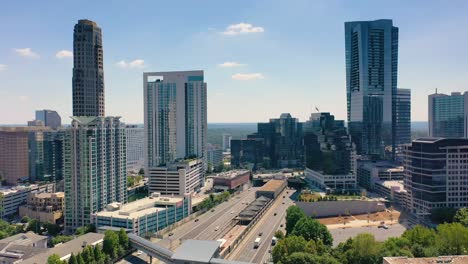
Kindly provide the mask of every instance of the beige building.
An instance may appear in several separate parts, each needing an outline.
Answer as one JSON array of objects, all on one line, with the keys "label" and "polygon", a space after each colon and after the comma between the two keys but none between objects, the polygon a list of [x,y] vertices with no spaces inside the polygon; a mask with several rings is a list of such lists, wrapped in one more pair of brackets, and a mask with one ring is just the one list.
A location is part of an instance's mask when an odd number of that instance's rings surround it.
[{"label": "beige building", "polygon": [[27,204],[19,207],[19,213],[20,217],[28,216],[28,217],[36,219],[42,222],[49,222],[54,223],[63,216],[64,200],[64,192],[50,193],[43,193],[29,193],[27,200]]},{"label": "beige building", "polygon": [[458,255],[454,256],[443,256],[435,257],[419,258],[397,257],[384,257],[383,260],[383,264],[431,264],[442,263],[459,264],[463,264],[468,263],[468,255]]}]

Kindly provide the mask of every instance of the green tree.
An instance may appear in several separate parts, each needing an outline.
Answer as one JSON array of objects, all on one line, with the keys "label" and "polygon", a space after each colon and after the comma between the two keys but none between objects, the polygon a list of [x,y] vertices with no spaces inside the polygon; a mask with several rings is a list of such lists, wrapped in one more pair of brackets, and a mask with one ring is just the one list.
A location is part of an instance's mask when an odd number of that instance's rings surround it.
[{"label": "green tree", "polygon": [[437,237],[436,242],[438,246],[440,253],[444,255],[462,255],[468,253],[468,228],[464,227],[461,223],[453,223],[451,224],[442,224],[437,227],[438,234]]},{"label": "green tree", "polygon": [[286,214],[286,232],[288,235],[292,232],[294,227],[296,224],[301,218],[305,218],[306,216],[302,210],[297,206],[291,206],[287,209]]},{"label": "green tree", "polygon": [[423,246],[424,247],[428,247],[433,246],[436,239],[436,232],[432,229],[427,228],[420,225],[418,225],[413,228],[404,232],[402,236],[404,238],[408,239],[409,243],[413,245],[414,244],[419,244]]},{"label": "green tree", "polygon": [[280,263],[285,264],[339,264],[339,262],[331,256],[329,255],[322,256],[314,255],[309,253],[301,252],[295,252],[285,258],[286,259]]},{"label": "green tree", "polygon": [[53,254],[49,256],[47,260],[47,264],[62,264],[66,263],[64,261],[60,260],[60,256],[56,254]]},{"label": "green tree", "polygon": [[279,240],[284,238],[284,234],[281,230],[277,230],[274,235],[274,236]]},{"label": "green tree", "polygon": [[105,232],[105,234],[103,244],[103,251],[113,259],[117,257],[118,253],[119,243],[119,236],[113,231],[109,230]]},{"label": "green tree", "polygon": [[273,248],[272,255],[274,263],[277,263],[281,261],[283,263],[289,255],[295,252],[305,252],[307,242],[303,237],[291,235],[283,239],[279,240],[279,241],[275,247]]},{"label": "green tree", "polygon": [[73,238],[73,236],[64,236],[60,235],[55,237],[51,239],[51,245],[52,247],[58,244],[67,242],[72,240]]},{"label": "green tree", "polygon": [[374,236],[368,233],[360,233],[356,237],[352,239],[351,248],[345,252],[346,259],[348,264],[360,263],[361,264],[380,264],[382,261],[380,255],[380,243],[376,242]]},{"label": "green tree", "polygon": [[92,232],[96,232],[96,229],[94,225],[90,224],[88,224],[88,225],[77,228],[75,232],[75,235],[79,236],[84,234]]},{"label": "green tree", "polygon": [[0,219],[0,239],[2,239],[16,234],[20,232],[22,232],[22,227],[20,226],[11,225],[7,222],[3,220]]},{"label": "green tree", "polygon": [[381,255],[384,256],[402,256],[413,257],[413,254],[412,254],[410,242],[405,238],[402,237],[400,238],[393,237],[388,239],[383,243],[381,251]]},{"label": "green tree", "polygon": [[323,242],[327,246],[332,246],[333,242],[333,238],[327,228],[316,220],[308,217],[303,217],[296,223],[291,234],[294,235],[303,237],[307,240],[313,240],[317,241],[319,240]]},{"label": "green tree", "polygon": [[121,228],[119,231],[118,235],[119,237],[119,242],[120,244],[125,250],[129,248],[129,239],[127,234],[125,230]]},{"label": "green tree", "polygon": [[26,230],[25,230],[26,232],[31,231],[37,234],[42,234],[42,224],[36,219],[31,219],[28,223]]},{"label": "green tree", "polygon": [[140,168],[139,172],[137,173],[140,175],[144,175],[145,173],[143,168]]},{"label": "green tree", "polygon": [[68,259],[68,264],[78,264],[78,261],[75,255],[72,253],[69,260]]},{"label": "green tree", "polygon": [[61,229],[59,225],[48,222],[44,224],[44,228],[46,229],[48,234],[51,236],[56,236],[60,233]]},{"label": "green tree", "polygon": [[27,216],[23,216],[20,221],[22,223],[27,223],[32,219]]},{"label": "green tree", "polygon": [[84,260],[82,254],[78,254],[77,256],[77,260],[78,264],[87,264]]},{"label": "green tree", "polygon": [[461,223],[464,227],[468,228],[468,208],[466,207],[462,207],[464,208],[459,209],[456,213],[454,217],[454,221],[457,222]]}]

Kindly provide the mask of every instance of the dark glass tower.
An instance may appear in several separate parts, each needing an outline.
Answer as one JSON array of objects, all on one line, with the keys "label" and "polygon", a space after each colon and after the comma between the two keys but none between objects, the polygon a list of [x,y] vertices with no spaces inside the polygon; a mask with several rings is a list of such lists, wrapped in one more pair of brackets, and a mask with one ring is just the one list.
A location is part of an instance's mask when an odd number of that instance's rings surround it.
[{"label": "dark glass tower", "polygon": [[105,116],[104,87],[103,54],[102,37],[101,28],[95,22],[88,20],[79,20],[74,29],[74,39],[73,44],[74,48],[73,55],[74,59],[73,78],[72,84],[73,86],[73,116]]},{"label": "dark glass tower", "polygon": [[349,124],[349,131],[356,145],[358,154],[383,157],[386,150],[390,152],[394,152],[395,142],[396,103],[397,85],[398,43],[398,28],[393,26],[392,20],[345,22],[346,68],[347,106],[347,117]]}]

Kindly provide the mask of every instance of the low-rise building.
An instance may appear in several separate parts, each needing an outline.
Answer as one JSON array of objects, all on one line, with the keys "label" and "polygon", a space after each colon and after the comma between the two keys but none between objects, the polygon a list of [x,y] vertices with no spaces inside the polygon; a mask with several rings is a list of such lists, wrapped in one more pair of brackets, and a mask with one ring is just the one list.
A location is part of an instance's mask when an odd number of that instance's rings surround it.
[{"label": "low-rise building", "polygon": [[36,219],[44,223],[51,222],[49,223],[54,223],[63,216],[64,200],[64,192],[50,193],[44,193],[29,193],[27,199],[27,204],[19,207],[19,213],[20,217],[28,216],[28,217]]},{"label": "low-rise building", "polygon": [[148,168],[148,173],[149,177],[148,186],[150,193],[160,193],[164,195],[183,195],[193,193],[199,191],[204,184],[204,172],[205,174],[203,159],[197,159],[183,160],[172,163],[165,166]]},{"label": "low-rise building", "polygon": [[42,192],[55,192],[55,184],[49,183],[50,184],[38,185],[34,184],[30,185],[19,185],[11,187],[0,187],[0,197],[1,195],[0,203],[0,208],[3,208],[0,211],[0,217],[5,218],[10,217],[18,213],[19,206],[26,203],[29,193]]},{"label": "low-rise building", "polygon": [[48,251],[47,246],[47,236],[38,235],[32,232],[28,232],[26,233],[22,233],[5,238],[0,240],[0,263],[5,264],[13,264],[22,263],[23,260],[35,257],[37,254],[44,253]]},{"label": "low-rise building", "polygon": [[154,192],[151,196],[127,204],[115,203],[109,204],[104,211],[93,214],[92,221],[97,228],[106,227],[122,228],[127,229],[136,234],[142,236],[149,233],[156,232],[185,218],[191,214],[191,200],[190,196],[163,196]]},{"label": "low-rise building", "polygon": [[392,201],[404,207],[405,208],[407,208],[409,204],[409,199],[408,194],[404,187],[403,181],[377,181],[375,184],[375,192],[379,194],[384,197],[386,197]]},{"label": "low-rise building", "polygon": [[287,185],[287,181],[285,180],[279,180],[274,179],[270,180],[258,190],[256,192],[256,198],[263,196],[268,197],[266,198],[274,199],[285,189]]},{"label": "low-rise building", "polygon": [[218,174],[214,177],[213,178],[213,188],[217,190],[229,190],[236,189],[249,182],[251,172],[248,170],[234,170],[230,171],[224,172]]},{"label": "low-rise building", "polygon": [[347,189],[347,190],[356,188],[356,176],[352,174],[334,175],[327,175],[317,171],[307,168],[306,167],[305,174],[305,179],[308,183],[313,185],[322,189],[341,190]]},{"label": "low-rise building", "polygon": [[468,255],[457,255],[453,256],[449,256],[429,257],[420,258],[398,257],[384,257],[383,260],[383,264],[431,264],[440,263],[459,264],[463,264],[468,263]]},{"label": "low-rise building", "polygon": [[358,185],[362,187],[372,191],[375,187],[375,183],[379,181],[385,181],[389,180],[393,181],[398,180],[403,180],[404,174],[404,166],[399,166],[387,161],[358,161],[357,163],[356,176]]}]

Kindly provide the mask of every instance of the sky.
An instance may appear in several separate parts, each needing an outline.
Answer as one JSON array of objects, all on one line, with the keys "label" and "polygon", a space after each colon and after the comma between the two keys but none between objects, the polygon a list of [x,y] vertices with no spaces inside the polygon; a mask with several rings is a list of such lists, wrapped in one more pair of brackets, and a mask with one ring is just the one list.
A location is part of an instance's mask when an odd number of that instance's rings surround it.
[{"label": "sky", "polygon": [[412,88],[412,121],[427,121],[427,95],[437,90],[442,93],[463,92],[468,88],[468,1],[415,1],[337,1],[331,0],[317,1],[288,0],[242,1],[199,0],[188,1],[18,1],[1,1],[0,10],[0,124],[23,124],[33,119],[35,109],[52,109],[58,111],[64,123],[69,123],[72,110],[72,59],[73,28],[79,19],[90,19],[98,23],[103,32],[106,115],[122,116],[124,123],[143,123],[143,71],[204,70],[208,91],[208,122],[264,122],[287,111],[304,122],[316,108],[323,112],[330,112],[340,119],[346,118],[344,21],[392,19],[395,26],[399,27],[399,48],[398,87]]}]

